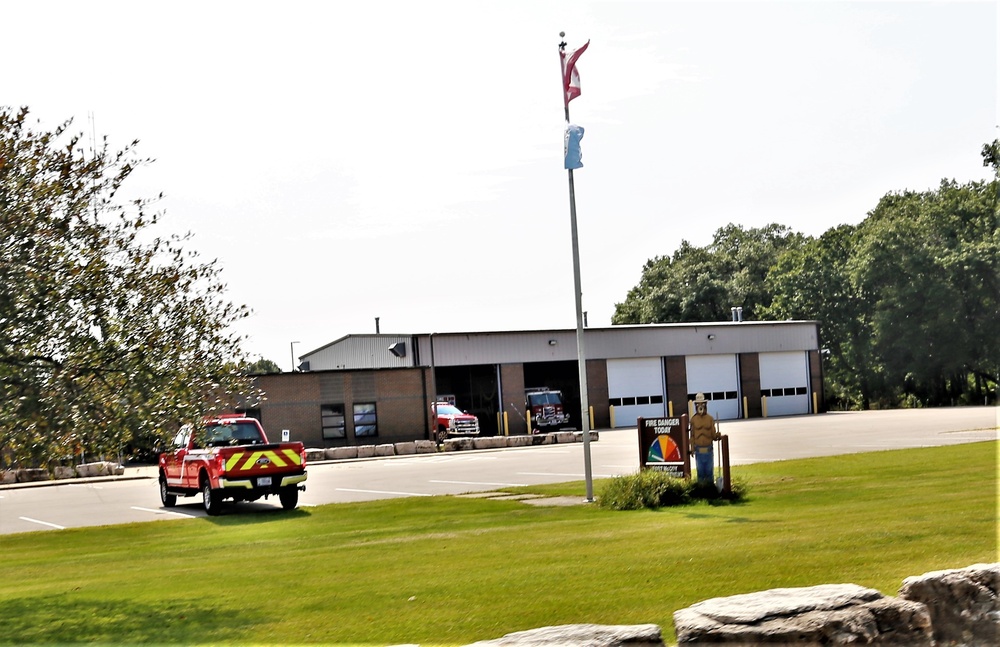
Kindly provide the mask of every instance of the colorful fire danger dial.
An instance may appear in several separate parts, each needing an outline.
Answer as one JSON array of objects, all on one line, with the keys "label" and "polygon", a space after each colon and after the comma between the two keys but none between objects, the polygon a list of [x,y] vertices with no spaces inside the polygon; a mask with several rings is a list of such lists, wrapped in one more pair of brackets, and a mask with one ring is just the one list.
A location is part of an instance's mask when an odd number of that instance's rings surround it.
[{"label": "colorful fire danger dial", "polygon": [[669,435],[658,435],[649,448],[647,459],[648,462],[678,462],[682,461],[681,453],[679,447]]}]

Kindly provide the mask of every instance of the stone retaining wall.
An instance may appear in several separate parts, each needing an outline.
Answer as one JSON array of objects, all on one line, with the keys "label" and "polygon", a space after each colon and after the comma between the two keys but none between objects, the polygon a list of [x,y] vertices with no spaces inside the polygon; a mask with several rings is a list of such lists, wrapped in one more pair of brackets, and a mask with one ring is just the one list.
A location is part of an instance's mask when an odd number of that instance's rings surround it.
[{"label": "stone retaining wall", "polygon": [[[583,431],[568,431],[544,434],[509,436],[459,437],[446,439],[440,446],[432,440],[421,440],[379,445],[363,445],[322,449],[318,448],[306,448],[306,457],[309,462],[324,460],[348,460],[378,456],[406,455],[488,449],[496,449],[579,442],[583,442]],[[599,433],[596,431],[589,431],[591,441],[599,441]]]},{"label": "stone retaining wall", "polygon": [[[361,458],[381,457],[483,449],[492,449],[561,443],[582,442],[582,432],[556,432],[547,434],[508,436],[460,437],[445,440],[440,446],[433,440],[408,441],[392,444],[362,445],[332,448],[305,448],[307,462],[331,460],[351,460]],[[72,466],[56,466],[51,474],[46,468],[23,469],[0,471],[0,483],[5,484],[82,477],[124,475],[124,466],[113,462],[102,461]],[[591,431],[591,441],[599,440],[599,432]]]},{"label": "stone retaining wall", "polygon": [[[868,645],[910,647],[995,647],[1000,644],[1000,563],[975,565],[962,569],[936,571],[904,579],[899,598],[885,596],[878,591],[853,584],[836,584],[797,588],[784,588],[706,600],[673,613],[678,646],[714,644],[738,645],[748,647],[771,645],[819,646],[824,645]],[[591,647],[663,647],[661,628],[656,625],[560,625],[507,634],[501,638],[473,643],[470,647],[531,647],[576,645]]]},{"label": "stone retaining wall", "polygon": [[901,598],[925,605],[929,613],[933,629],[933,636],[937,645],[1000,645],[1000,605],[998,599],[1000,584],[1000,564],[977,564],[963,569],[935,571],[905,579],[899,593]]},{"label": "stone retaining wall", "polygon": [[52,472],[45,468],[25,468],[13,470],[0,471],[0,483],[7,484],[48,481],[54,479],[59,480],[102,476],[123,475],[125,469],[123,465],[108,460],[71,466],[55,466]]}]

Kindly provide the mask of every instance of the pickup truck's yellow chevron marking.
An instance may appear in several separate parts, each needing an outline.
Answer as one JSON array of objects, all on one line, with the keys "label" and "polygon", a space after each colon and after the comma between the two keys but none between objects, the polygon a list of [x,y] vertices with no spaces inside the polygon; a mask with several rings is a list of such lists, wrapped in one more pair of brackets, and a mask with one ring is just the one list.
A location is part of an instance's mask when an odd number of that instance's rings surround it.
[{"label": "pickup truck's yellow chevron marking", "polygon": [[226,471],[230,472],[234,470],[243,471],[253,469],[261,458],[265,458],[271,461],[260,466],[264,470],[272,465],[276,467],[285,467],[289,465],[301,465],[301,456],[293,449],[284,449],[279,451],[267,450],[234,454],[226,462]]}]

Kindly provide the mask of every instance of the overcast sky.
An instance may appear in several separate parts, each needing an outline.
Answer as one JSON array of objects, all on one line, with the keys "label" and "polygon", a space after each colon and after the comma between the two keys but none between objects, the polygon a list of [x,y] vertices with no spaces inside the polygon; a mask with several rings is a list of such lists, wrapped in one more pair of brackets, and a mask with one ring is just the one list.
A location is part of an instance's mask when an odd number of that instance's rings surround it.
[{"label": "overcast sky", "polygon": [[672,254],[683,239],[701,247],[727,223],[755,227],[774,222],[814,236],[840,224],[857,224],[887,192],[934,189],[944,177],[964,182],[989,178],[978,151],[997,136],[998,14],[996,2],[615,2],[522,0],[286,2],[0,0],[4,29],[0,105],[29,107],[45,128],[71,116],[80,132],[109,136],[113,149],[139,138],[141,153],[157,161],[135,174],[130,191],[149,197],[163,191],[164,229],[195,234],[191,246],[222,264],[231,300],[251,306],[255,314],[240,326],[248,351],[290,369],[292,341],[298,356],[348,334],[373,332],[406,333],[574,328],[575,316],[567,173],[563,168],[563,116],[557,47],[563,30],[570,49],[592,41],[578,62],[583,94],[570,103],[572,121],[584,127],[583,168],[575,172],[583,299],[590,326],[606,326],[649,258]]}]

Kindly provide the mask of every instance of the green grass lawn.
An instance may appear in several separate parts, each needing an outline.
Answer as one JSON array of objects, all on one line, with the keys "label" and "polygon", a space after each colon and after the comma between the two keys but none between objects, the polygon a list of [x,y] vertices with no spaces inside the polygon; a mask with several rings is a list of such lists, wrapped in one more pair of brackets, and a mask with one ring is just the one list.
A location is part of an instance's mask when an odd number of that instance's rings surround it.
[{"label": "green grass lawn", "polygon": [[[220,517],[0,536],[0,644],[50,643],[171,644],[462,644],[535,627],[568,623],[659,624],[668,643],[673,640],[672,612],[704,599],[771,588],[851,582],[894,595],[905,576],[997,560],[997,442],[752,465],[733,470],[750,483],[749,501],[736,505],[698,505],[653,511],[615,512],[593,506],[539,507],[508,501],[439,497],[322,506],[290,512],[233,513]],[[583,482],[515,490],[581,496]]]}]

